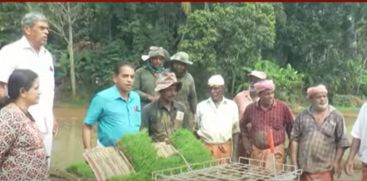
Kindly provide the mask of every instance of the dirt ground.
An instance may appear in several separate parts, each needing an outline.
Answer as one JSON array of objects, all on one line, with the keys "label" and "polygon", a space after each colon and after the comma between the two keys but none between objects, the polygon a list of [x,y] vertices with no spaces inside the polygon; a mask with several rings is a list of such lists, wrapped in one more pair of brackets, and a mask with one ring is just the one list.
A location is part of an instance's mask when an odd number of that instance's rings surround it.
[{"label": "dirt ground", "polygon": [[[65,172],[65,168],[75,161],[83,160],[82,153],[83,153],[82,134],[82,121],[84,117],[86,112],[86,108],[61,108],[57,107],[59,108],[55,108],[55,114],[60,126],[58,135],[54,139],[50,172],[52,176],[53,175],[63,175]],[[343,112],[347,123],[348,132],[349,131],[355,120],[358,113],[353,111],[351,112]],[[343,173],[342,177],[337,180],[361,180],[361,174],[360,170],[356,170],[355,175],[351,177],[347,176]],[[92,143],[95,143],[96,136],[97,135],[93,134],[93,139]],[[347,152],[345,156],[349,153]]]}]

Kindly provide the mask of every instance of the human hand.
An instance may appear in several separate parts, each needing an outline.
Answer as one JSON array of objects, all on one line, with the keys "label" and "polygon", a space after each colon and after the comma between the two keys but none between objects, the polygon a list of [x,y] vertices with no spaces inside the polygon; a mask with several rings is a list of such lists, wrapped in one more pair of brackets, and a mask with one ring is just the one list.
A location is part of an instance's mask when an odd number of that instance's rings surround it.
[{"label": "human hand", "polygon": [[355,175],[354,174],[354,165],[353,160],[350,160],[348,159],[345,165],[345,173],[349,176]]},{"label": "human hand", "polygon": [[158,95],[154,96],[149,95],[148,98],[151,102],[152,102],[158,99],[160,97]]},{"label": "human hand", "polygon": [[252,145],[249,140],[244,139],[240,140],[242,141],[242,145],[245,150],[247,156],[250,156],[251,152],[252,154],[253,148],[252,150]]},{"label": "human hand", "polygon": [[[84,155],[85,154],[86,154],[91,151],[91,148],[84,148],[83,157]],[[85,164],[89,165],[88,161],[87,160],[85,156],[84,159]]]},{"label": "human hand", "polygon": [[59,129],[59,125],[57,121],[56,122],[56,118],[54,121],[53,128],[53,132],[52,132],[54,137],[55,136],[58,134]]},{"label": "human hand", "polygon": [[338,177],[336,178],[340,178],[341,174],[341,167],[339,162],[334,162],[329,166],[330,168],[332,173]]}]

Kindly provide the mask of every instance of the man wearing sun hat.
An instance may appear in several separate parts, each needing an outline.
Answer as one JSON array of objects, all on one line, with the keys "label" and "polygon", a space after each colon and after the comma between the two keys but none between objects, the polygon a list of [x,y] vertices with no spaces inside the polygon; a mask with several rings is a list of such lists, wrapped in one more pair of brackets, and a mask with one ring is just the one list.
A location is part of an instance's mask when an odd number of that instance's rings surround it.
[{"label": "man wearing sun hat", "polygon": [[321,84],[307,89],[307,97],[311,103],[310,107],[309,107],[297,116],[292,130],[291,139],[291,157],[293,164],[297,165],[303,172],[301,176],[301,180],[333,180],[334,178],[333,174],[335,174],[339,177],[341,173],[341,162],[345,149],[349,147],[348,139],[345,130],[345,125],[343,116],[333,106],[329,105],[327,94],[328,92],[325,86]]},{"label": "man wearing sun hat", "polygon": [[142,102],[142,106],[143,106],[157,99],[158,97],[154,90],[156,81],[159,74],[163,72],[164,70],[164,65],[163,67],[164,61],[165,61],[169,59],[169,55],[167,51],[163,48],[161,47],[151,46],[149,50],[149,54],[147,55],[143,55],[142,58],[144,62],[144,66],[136,70],[134,81],[133,89],[138,92]]},{"label": "man wearing sun hat", "polygon": [[[287,134],[289,139],[293,123],[293,117],[290,108],[283,102],[274,98],[275,85],[272,80],[264,80],[254,84],[254,88],[255,88],[260,99],[247,106],[242,119],[240,121],[241,135],[242,143],[246,152],[251,158],[266,161],[265,167],[268,169],[272,168],[273,161],[274,155],[275,157],[276,163],[283,164],[285,157],[285,137]],[[272,153],[267,138],[267,134],[272,132],[274,145],[274,153]]]},{"label": "man wearing sun hat", "polygon": [[162,142],[168,140],[170,136],[173,132],[179,128],[188,128],[188,114],[184,105],[181,103],[175,100],[177,93],[181,89],[182,83],[177,81],[175,74],[171,72],[164,72],[158,77],[154,91],[155,91],[160,95],[158,99],[147,105],[143,108],[142,115],[142,128],[147,128],[149,134],[152,138],[154,142]]},{"label": "man wearing sun hat", "polygon": [[[239,127],[237,106],[235,102],[231,100],[224,97],[224,80],[222,76],[218,74],[209,77],[208,83],[210,98],[207,99],[201,102],[197,105],[197,111],[195,117],[196,129],[196,133],[198,136],[204,143],[215,159],[232,158],[233,161],[237,160],[237,145],[239,134]],[[224,163],[225,159],[220,162]]]},{"label": "man wearing sun hat", "polygon": [[194,80],[192,76],[187,70],[187,66],[193,64],[189,59],[189,55],[185,52],[180,51],[182,52],[178,52],[171,57],[169,63],[170,61],[170,71],[174,72],[178,80],[178,81],[182,83],[182,87],[180,91],[179,91],[177,95],[176,100],[182,102],[188,110],[189,112],[189,119],[190,127],[193,128],[194,126],[194,115],[196,111],[197,101],[197,97]]}]

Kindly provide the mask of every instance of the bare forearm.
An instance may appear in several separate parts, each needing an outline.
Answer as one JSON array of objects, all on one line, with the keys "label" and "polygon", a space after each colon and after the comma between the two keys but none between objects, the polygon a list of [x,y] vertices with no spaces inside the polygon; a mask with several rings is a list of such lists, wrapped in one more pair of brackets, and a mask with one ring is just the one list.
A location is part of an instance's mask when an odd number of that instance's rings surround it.
[{"label": "bare forearm", "polygon": [[6,93],[7,95],[6,91],[7,93],[6,88],[6,83],[0,81],[0,98],[3,97],[7,96]]},{"label": "bare forearm", "polygon": [[236,133],[232,135],[233,142],[232,145],[233,143],[233,148],[232,155],[233,159],[237,160],[238,158],[238,146],[239,136],[240,134],[238,133]]},{"label": "bare forearm", "polygon": [[84,125],[83,127],[82,138],[83,136],[83,141],[84,149],[90,149],[91,147],[90,141],[91,139],[91,133],[92,127],[88,125]]},{"label": "bare forearm", "polygon": [[348,158],[348,160],[353,160],[358,151],[360,147],[360,141],[361,143],[360,139],[356,138],[353,138],[351,146],[351,148]]},{"label": "bare forearm", "polygon": [[298,166],[297,156],[298,150],[298,142],[294,141],[291,141],[290,146],[290,154],[291,160],[293,164]]},{"label": "bare forearm", "polygon": [[335,161],[335,162],[340,163],[342,159],[344,152],[345,149],[343,148],[337,148],[336,152]]}]

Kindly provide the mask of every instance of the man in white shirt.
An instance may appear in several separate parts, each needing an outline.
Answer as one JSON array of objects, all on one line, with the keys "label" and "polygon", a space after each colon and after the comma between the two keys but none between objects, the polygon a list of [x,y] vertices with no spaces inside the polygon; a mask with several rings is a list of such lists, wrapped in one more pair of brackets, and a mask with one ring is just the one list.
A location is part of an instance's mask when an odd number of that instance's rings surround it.
[{"label": "man in white shirt", "polygon": [[39,89],[41,93],[39,103],[30,107],[29,111],[36,121],[38,127],[44,136],[44,142],[48,156],[49,158],[51,156],[51,152],[53,135],[56,133],[57,127],[54,121],[53,109],[54,93],[54,89],[55,85],[54,80],[54,69],[52,55],[44,46],[46,43],[49,32],[47,19],[43,14],[32,12],[25,15],[22,20],[22,27],[24,36],[19,40],[4,46],[0,51],[0,92],[5,92],[8,79],[13,70],[18,69],[29,69],[37,73],[39,77],[40,85]]},{"label": "man in white shirt", "polygon": [[367,180],[367,127],[367,103],[365,103],[361,108],[358,115],[357,119],[354,124],[352,130],[351,134],[353,138],[351,148],[345,167],[345,171],[347,175],[353,175],[354,169],[353,167],[354,163],[354,158],[357,153],[358,153],[359,158],[363,165],[362,172],[362,180]]},{"label": "man in white shirt", "polygon": [[210,98],[201,102],[197,106],[197,110],[195,119],[196,125],[196,133],[205,144],[206,146],[212,154],[214,158],[221,159],[231,157],[232,161],[236,161],[238,156],[237,155],[237,144],[240,130],[239,125],[238,110],[237,106],[235,102],[224,97],[224,80],[222,76],[217,74],[210,77],[208,83],[210,94]]}]

